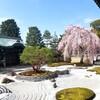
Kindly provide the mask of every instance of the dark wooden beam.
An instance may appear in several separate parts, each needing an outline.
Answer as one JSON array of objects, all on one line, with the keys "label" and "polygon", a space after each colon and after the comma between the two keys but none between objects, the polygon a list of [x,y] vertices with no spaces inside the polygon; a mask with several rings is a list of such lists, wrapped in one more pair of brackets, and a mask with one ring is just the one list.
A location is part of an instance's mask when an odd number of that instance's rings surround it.
[{"label": "dark wooden beam", "polygon": [[100,9],[100,0],[94,0],[95,2],[98,6]]}]

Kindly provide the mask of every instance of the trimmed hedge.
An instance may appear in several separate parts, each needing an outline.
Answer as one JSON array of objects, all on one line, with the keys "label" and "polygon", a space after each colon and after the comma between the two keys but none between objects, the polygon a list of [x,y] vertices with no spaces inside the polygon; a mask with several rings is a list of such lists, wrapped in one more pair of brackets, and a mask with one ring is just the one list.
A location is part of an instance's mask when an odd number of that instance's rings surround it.
[{"label": "trimmed hedge", "polygon": [[56,99],[59,100],[91,100],[95,97],[95,93],[91,90],[86,88],[75,87],[77,88],[70,88],[62,90],[56,93]]}]

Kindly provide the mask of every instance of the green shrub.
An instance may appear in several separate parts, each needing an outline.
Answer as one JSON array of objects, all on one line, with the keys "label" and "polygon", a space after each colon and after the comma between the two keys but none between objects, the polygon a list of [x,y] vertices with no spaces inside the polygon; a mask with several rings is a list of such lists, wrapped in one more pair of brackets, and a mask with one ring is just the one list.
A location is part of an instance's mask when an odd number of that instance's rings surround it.
[{"label": "green shrub", "polygon": [[91,90],[90,89],[77,87],[78,88],[71,88],[62,90],[56,93],[56,99],[59,100],[91,100],[95,97],[95,93]]},{"label": "green shrub", "polygon": [[63,58],[62,53],[56,49],[52,49],[53,58],[52,61],[55,62],[63,62],[64,61]]},{"label": "green shrub", "polygon": [[50,49],[46,48],[41,48],[38,46],[34,47],[30,46],[26,46],[23,52],[20,57],[21,61],[27,64],[27,63],[32,65],[33,69],[33,70],[38,72],[42,66],[44,64],[48,62],[51,62],[52,57],[52,53]]}]

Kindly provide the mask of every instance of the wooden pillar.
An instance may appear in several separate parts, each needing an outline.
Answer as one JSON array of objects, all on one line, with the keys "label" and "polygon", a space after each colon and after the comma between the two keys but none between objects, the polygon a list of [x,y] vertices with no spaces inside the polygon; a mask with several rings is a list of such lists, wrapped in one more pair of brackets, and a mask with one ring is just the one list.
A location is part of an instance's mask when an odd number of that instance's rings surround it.
[{"label": "wooden pillar", "polygon": [[4,61],[3,64],[5,68],[6,66],[6,58],[4,53]]},{"label": "wooden pillar", "polygon": [[3,51],[3,66],[6,67],[6,52],[4,48]]}]

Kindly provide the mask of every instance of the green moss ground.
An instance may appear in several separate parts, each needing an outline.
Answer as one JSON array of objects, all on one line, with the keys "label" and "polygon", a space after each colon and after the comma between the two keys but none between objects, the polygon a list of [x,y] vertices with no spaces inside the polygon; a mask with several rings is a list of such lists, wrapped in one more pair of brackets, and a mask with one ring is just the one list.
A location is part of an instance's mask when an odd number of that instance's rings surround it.
[{"label": "green moss ground", "polygon": [[91,90],[86,88],[75,87],[77,88],[71,88],[62,90],[58,92],[57,91],[56,98],[58,100],[91,100],[95,97],[95,93]]},{"label": "green moss ground", "polygon": [[[50,67],[58,67],[63,65],[67,65],[67,63],[65,62],[57,62],[55,63],[51,63],[47,65]],[[71,66],[71,63],[70,64]]]},{"label": "green moss ground", "polygon": [[96,72],[96,74],[100,74],[100,67],[96,67],[92,69],[90,69],[87,71]]},{"label": "green moss ground", "polygon": [[74,63],[61,62],[56,62],[58,63],[51,63],[47,65],[50,67],[58,67],[64,65],[72,65],[76,64],[76,68],[77,66],[80,67],[88,67],[93,65],[82,63],[84,64],[78,63],[74,62],[76,63],[72,62]]}]

